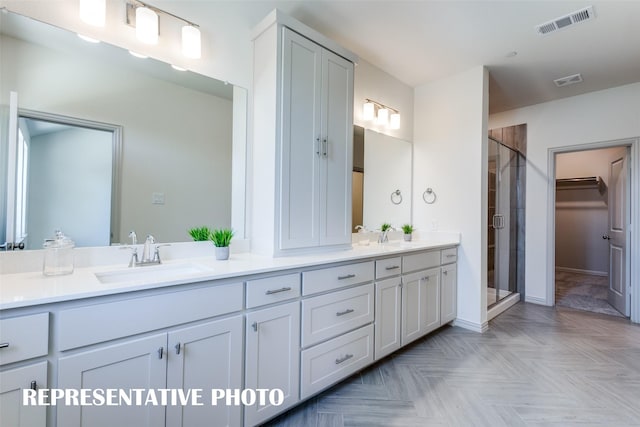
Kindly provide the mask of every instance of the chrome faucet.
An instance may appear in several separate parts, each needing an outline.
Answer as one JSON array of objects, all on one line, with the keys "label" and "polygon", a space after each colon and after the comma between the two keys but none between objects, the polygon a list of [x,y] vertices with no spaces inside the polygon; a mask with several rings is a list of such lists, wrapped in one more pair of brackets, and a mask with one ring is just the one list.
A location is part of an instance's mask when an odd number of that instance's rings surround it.
[{"label": "chrome faucet", "polygon": [[[132,241],[132,246],[123,246],[122,249],[132,249],[131,258],[129,263],[129,267],[145,266],[161,264],[162,262],[160,256],[159,248],[163,246],[169,246],[169,244],[158,244],[152,249],[152,245],[156,244],[155,239],[152,235],[148,235],[145,241],[143,248],[142,259],[138,259],[137,244],[137,236],[134,230],[128,234]],[[150,255],[153,251],[153,257]]]}]

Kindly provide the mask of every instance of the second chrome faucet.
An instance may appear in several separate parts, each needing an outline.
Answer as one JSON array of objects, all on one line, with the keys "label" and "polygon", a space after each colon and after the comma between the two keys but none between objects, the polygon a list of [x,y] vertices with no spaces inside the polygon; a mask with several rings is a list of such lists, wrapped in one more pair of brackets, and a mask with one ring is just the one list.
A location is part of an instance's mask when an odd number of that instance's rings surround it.
[{"label": "second chrome faucet", "polygon": [[154,237],[151,235],[147,235],[143,248],[142,258],[138,259],[137,244],[137,235],[134,230],[129,233],[129,238],[131,238],[132,246],[125,246],[122,248],[128,248],[132,249],[131,258],[129,263],[129,267],[133,267],[153,265],[157,265],[162,263],[160,256],[159,248],[163,246],[169,246],[169,244],[158,244],[153,246],[156,242]]}]

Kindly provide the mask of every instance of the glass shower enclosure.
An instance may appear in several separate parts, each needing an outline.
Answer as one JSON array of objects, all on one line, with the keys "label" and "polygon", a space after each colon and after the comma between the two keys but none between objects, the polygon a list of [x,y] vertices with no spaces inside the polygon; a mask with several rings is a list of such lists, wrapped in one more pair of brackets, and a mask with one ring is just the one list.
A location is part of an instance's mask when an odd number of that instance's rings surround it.
[{"label": "glass shower enclosure", "polygon": [[522,272],[524,265],[523,247],[524,197],[524,183],[522,179],[525,164],[523,155],[498,141],[489,137],[488,146],[488,267],[487,307],[491,307],[513,294],[519,292],[518,283],[522,283]]}]

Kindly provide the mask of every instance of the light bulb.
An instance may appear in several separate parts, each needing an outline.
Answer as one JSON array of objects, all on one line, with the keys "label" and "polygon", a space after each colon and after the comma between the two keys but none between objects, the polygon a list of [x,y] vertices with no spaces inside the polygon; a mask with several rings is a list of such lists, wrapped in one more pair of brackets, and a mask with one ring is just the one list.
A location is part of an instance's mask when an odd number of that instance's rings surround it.
[{"label": "light bulb", "polygon": [[102,27],[105,25],[106,7],[106,0],[80,0],[79,7],[79,15],[81,20],[86,23],[90,25]]},{"label": "light bulb", "polygon": [[374,116],[374,112],[375,106],[372,102],[365,102],[363,106],[363,119],[369,121],[369,120],[373,120]]},{"label": "light bulb", "polygon": [[158,15],[152,10],[146,7],[141,6],[136,9],[136,37],[142,42],[148,44],[158,44]]},{"label": "light bulb", "polygon": [[389,116],[389,110],[386,108],[381,108],[378,110],[377,121],[376,119],[377,124],[383,125],[387,125],[388,124]]},{"label": "light bulb", "polygon": [[197,59],[201,58],[201,35],[200,31],[197,27],[190,25],[186,25],[182,27],[182,52],[184,56],[188,58]]},{"label": "light bulb", "polygon": [[390,118],[389,127],[391,129],[400,129],[400,113],[396,113],[398,112],[391,114]]}]

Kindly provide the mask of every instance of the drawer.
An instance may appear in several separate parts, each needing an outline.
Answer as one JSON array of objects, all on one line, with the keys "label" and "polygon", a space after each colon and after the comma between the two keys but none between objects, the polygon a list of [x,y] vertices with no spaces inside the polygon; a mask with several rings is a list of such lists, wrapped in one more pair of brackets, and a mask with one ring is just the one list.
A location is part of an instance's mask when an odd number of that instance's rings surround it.
[{"label": "drawer", "polygon": [[0,319],[0,365],[7,364],[32,358],[47,355],[48,353],[49,321],[49,312],[39,314],[10,318]]},{"label": "drawer", "polygon": [[403,256],[402,265],[402,270],[403,274],[406,273],[430,268],[439,266],[441,257],[440,251],[429,251],[420,253]]},{"label": "drawer", "polygon": [[441,264],[446,264],[455,263],[457,260],[457,248],[453,248],[443,249],[441,252]]},{"label": "drawer", "polygon": [[357,328],[373,321],[374,313],[374,284],[368,284],[349,289],[307,299],[302,301],[302,348],[307,347],[319,342]]},{"label": "drawer", "polygon": [[364,283],[368,281],[372,281],[374,277],[374,261],[366,262],[303,272],[302,274],[303,286],[303,295],[309,295],[360,283]]},{"label": "drawer", "polygon": [[402,270],[402,261],[401,257],[395,257],[386,259],[378,260],[375,263],[375,275],[376,279],[379,279],[393,276],[401,274]]},{"label": "drawer", "polygon": [[216,285],[195,289],[93,305],[61,311],[59,315],[58,331],[60,331],[58,342],[61,351],[172,326],[242,310],[243,306],[243,282],[225,285]]},{"label": "drawer", "polygon": [[300,296],[301,292],[300,273],[286,275],[247,281],[246,284],[246,308],[252,308],[277,302],[292,299]]},{"label": "drawer", "polygon": [[373,362],[373,325],[369,325],[301,352],[301,400],[306,398],[349,376]]}]

